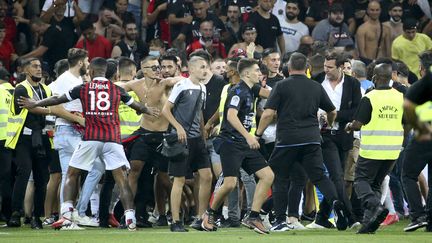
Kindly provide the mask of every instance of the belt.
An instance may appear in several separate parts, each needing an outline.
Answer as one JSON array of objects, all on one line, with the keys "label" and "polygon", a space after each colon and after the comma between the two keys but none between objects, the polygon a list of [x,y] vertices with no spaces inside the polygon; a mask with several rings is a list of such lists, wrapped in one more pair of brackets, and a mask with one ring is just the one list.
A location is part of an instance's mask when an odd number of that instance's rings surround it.
[{"label": "belt", "polygon": [[341,133],[341,130],[322,130],[321,133],[324,134],[336,135]]}]

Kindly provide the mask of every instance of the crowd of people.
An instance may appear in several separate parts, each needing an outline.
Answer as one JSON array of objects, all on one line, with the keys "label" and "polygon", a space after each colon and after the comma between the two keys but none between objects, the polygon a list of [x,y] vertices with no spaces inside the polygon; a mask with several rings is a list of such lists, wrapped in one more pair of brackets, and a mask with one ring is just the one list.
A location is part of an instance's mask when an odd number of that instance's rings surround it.
[{"label": "crowd of people", "polygon": [[[212,231],[243,225],[261,234],[293,230],[321,229],[354,230],[361,234],[369,234],[409,217],[410,222],[403,230],[410,232],[424,227],[432,233],[432,119],[432,19],[429,0],[240,0],[218,1],[194,0],[78,0],[14,1],[0,0],[0,219],[9,227],[19,227],[24,223],[37,230],[47,226],[63,230],[81,230],[85,227],[121,228],[133,231],[137,228],[169,226],[172,232],[188,232],[187,225],[196,230]],[[422,172],[428,164],[428,175]]]}]

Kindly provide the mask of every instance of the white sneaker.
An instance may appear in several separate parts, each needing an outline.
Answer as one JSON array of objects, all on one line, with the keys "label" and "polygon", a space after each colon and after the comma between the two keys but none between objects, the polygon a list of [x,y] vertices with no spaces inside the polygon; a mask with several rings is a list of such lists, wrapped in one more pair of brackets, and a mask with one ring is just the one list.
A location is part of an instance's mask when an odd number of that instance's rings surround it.
[{"label": "white sneaker", "polygon": [[350,229],[355,230],[356,230],[360,229],[362,225],[361,224],[360,222],[356,222],[350,226]]},{"label": "white sneaker", "polygon": [[328,229],[326,228],[325,227],[315,223],[315,221],[307,225],[306,226],[307,229]]},{"label": "white sneaker", "polygon": [[54,222],[51,226],[52,228],[60,230],[84,230],[84,228],[79,227],[76,223],[71,221],[71,220],[64,218],[62,218],[56,222]]},{"label": "white sneaker", "polygon": [[136,227],[137,228],[135,223],[130,223],[132,224],[128,224],[127,227],[129,231],[136,231]]},{"label": "white sneaker", "polygon": [[42,224],[45,225],[51,225],[55,222],[54,218],[45,218]]},{"label": "white sneaker", "polygon": [[158,220],[159,217],[157,216],[153,213],[151,213],[148,219],[149,222],[153,224],[156,224]]},{"label": "white sneaker", "polygon": [[69,220],[70,224],[63,225],[60,229],[60,230],[69,231],[80,230],[84,230],[84,228],[78,226],[76,223],[70,221]]},{"label": "white sneaker", "polygon": [[272,224],[269,222],[269,218],[268,214],[264,215],[260,215],[260,216],[262,220],[263,225],[268,229],[271,229],[272,228]]},{"label": "white sneaker", "polygon": [[95,227],[99,227],[99,223],[94,221],[93,219],[87,216],[80,216],[76,210],[75,210],[72,215],[73,221],[77,223],[78,225],[83,226]]},{"label": "white sneaker", "polygon": [[304,225],[297,221],[296,222],[288,223],[288,226],[293,230],[305,230],[307,229]]}]

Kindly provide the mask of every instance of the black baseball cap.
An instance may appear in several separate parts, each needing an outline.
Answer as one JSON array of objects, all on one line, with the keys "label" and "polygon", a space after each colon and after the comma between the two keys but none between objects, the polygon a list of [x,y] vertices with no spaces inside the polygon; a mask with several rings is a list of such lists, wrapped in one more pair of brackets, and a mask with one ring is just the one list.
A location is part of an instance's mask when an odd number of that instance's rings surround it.
[{"label": "black baseball cap", "polygon": [[407,18],[403,20],[403,30],[409,30],[416,29],[417,27],[417,20],[412,18]]},{"label": "black baseball cap", "polygon": [[338,3],[336,3],[332,4],[329,8],[329,11],[327,12],[332,13],[338,13],[342,12],[343,14],[344,10],[344,9],[342,5]]}]

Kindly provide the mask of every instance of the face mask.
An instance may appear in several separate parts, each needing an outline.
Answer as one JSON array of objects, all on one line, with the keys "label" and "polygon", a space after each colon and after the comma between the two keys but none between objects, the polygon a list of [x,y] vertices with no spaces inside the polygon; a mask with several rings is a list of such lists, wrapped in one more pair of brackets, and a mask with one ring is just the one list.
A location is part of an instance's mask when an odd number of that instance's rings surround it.
[{"label": "face mask", "polygon": [[42,77],[36,77],[32,75],[29,77],[33,80],[32,81],[36,82],[40,82],[42,79]]},{"label": "face mask", "polygon": [[159,57],[160,55],[160,51],[149,51],[149,56]]}]

